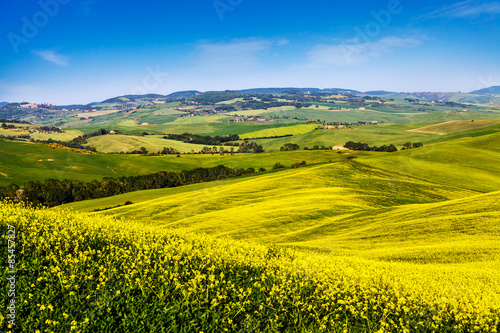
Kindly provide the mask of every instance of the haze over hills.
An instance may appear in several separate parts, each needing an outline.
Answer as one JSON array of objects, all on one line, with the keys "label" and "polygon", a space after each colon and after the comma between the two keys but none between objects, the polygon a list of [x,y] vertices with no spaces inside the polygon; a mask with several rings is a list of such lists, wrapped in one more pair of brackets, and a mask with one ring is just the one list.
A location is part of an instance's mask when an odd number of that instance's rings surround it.
[{"label": "haze over hills", "polygon": [[351,95],[361,94],[361,92],[356,90],[349,89],[335,88],[328,88],[324,89],[316,88],[303,88],[289,87],[287,88],[256,88],[250,89],[236,90],[236,92],[244,94],[280,94],[286,91],[307,91],[313,93],[322,93],[343,94],[353,94]]},{"label": "haze over hills", "polygon": [[[186,98],[190,98],[201,94],[201,92],[193,90],[188,91],[183,91],[175,92],[171,94],[167,95],[156,94],[134,95],[127,95],[111,98],[101,102],[102,103],[110,103],[123,102],[123,99],[127,99],[132,100],[140,98],[158,99],[164,101],[171,101]],[[95,103],[90,103],[93,104]]]},{"label": "haze over hills", "polygon": [[478,90],[471,92],[471,94],[500,94],[500,86],[492,86],[490,87]]},{"label": "haze over hills", "polygon": [[[328,94],[338,94],[360,96],[380,96],[380,97],[401,99],[408,98],[414,98],[431,101],[442,102],[478,103],[483,104],[500,104],[500,97],[493,95],[500,94],[500,86],[494,86],[478,90],[469,93],[455,92],[396,92],[381,90],[375,90],[362,92],[354,89],[334,88],[300,88],[294,87],[272,88],[256,88],[237,90],[229,90],[241,94],[281,94],[288,91],[306,92]],[[58,105],[58,107],[70,109],[82,109],[90,106],[94,107],[101,104],[124,103],[144,100],[149,101],[155,100],[168,102],[188,98],[190,98],[207,93],[194,90],[174,92],[168,95],[156,94],[132,95],[124,95],[110,98],[100,102],[94,102],[86,104]],[[0,102],[0,107],[10,104],[9,102]]]}]

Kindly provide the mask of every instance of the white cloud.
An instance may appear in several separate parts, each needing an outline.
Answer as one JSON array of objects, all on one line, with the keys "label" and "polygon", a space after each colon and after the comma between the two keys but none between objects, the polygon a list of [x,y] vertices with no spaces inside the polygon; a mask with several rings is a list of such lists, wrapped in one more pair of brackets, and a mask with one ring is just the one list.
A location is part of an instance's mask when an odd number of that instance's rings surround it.
[{"label": "white cloud", "polygon": [[322,44],[317,45],[310,50],[307,54],[309,62],[308,67],[313,68],[318,68],[326,66],[336,66],[341,67],[356,66],[366,62],[373,58],[377,58],[393,51],[398,48],[414,47],[422,44],[421,39],[413,37],[401,37],[389,36],[376,41],[361,43],[357,40],[349,40],[336,44],[332,44],[328,45]]},{"label": "white cloud", "polygon": [[250,38],[237,39],[227,42],[218,42],[214,43],[201,41],[196,45],[195,52],[195,62],[198,68],[205,71],[221,73],[221,72],[230,73],[234,73],[246,69],[259,67],[260,60],[263,56],[267,55],[272,51],[273,47],[287,45],[289,40],[282,39],[277,41],[268,39]]},{"label": "white cloud", "polygon": [[444,6],[428,14],[421,17],[420,19],[429,19],[442,17],[451,18],[477,18],[483,15],[488,15],[500,14],[500,2],[496,1],[489,1],[467,0],[468,1],[459,2],[452,5]]},{"label": "white cloud", "polygon": [[35,50],[32,52],[39,56],[44,60],[50,62],[59,66],[65,67],[69,65],[69,57],[59,54],[52,50]]}]

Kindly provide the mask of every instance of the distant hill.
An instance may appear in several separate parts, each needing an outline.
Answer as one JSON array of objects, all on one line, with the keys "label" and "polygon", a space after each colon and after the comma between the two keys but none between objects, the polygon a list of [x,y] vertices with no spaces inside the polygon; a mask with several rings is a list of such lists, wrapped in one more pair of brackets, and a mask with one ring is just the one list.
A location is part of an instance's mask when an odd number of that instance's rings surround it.
[{"label": "distant hill", "polygon": [[417,97],[417,98],[424,99],[432,101],[441,102],[446,102],[450,100],[454,95],[454,93],[433,92],[414,92],[410,94]]},{"label": "distant hill", "polygon": [[[441,92],[394,92],[382,90],[375,90],[363,92],[351,89],[335,88],[301,88],[293,87],[271,88],[256,88],[237,90],[231,90],[225,91],[237,94],[281,94],[287,91],[298,91],[316,93],[353,95],[364,96],[362,95],[382,96],[389,98],[403,99],[407,97],[431,101],[444,102],[478,103],[500,105],[500,97],[494,95],[500,94],[500,86],[494,86],[478,90],[467,94],[463,93]],[[165,101],[174,101],[186,98],[191,98],[204,95],[218,93],[213,91],[203,92],[195,90],[188,90],[175,92],[167,95],[155,94],[133,95],[126,95],[110,98],[100,102],[96,102],[85,105],[60,105],[59,108],[74,109],[82,109],[90,107],[99,107],[99,104],[120,104],[143,105],[151,104],[154,99]],[[4,102],[0,102],[0,108],[13,103]]]},{"label": "distant hill", "polygon": [[290,87],[286,88],[258,88],[238,90],[236,92],[243,94],[281,94],[285,91],[307,91],[315,93],[328,93],[337,94],[339,93],[354,94],[362,93],[355,90],[336,88],[318,89],[320,88],[299,88]]},{"label": "distant hill", "polygon": [[480,95],[489,94],[500,94],[500,86],[493,86],[491,87],[482,89],[471,92],[470,94],[476,94]]},{"label": "distant hill", "polygon": [[191,98],[199,95],[203,93],[200,92],[195,90],[190,90],[186,91],[181,91],[172,93],[164,97],[165,100],[176,100],[186,98]]},{"label": "distant hill", "polygon": [[181,91],[172,93],[168,95],[155,94],[133,95],[125,95],[108,99],[99,103],[105,104],[110,103],[125,103],[129,102],[151,100],[156,99],[168,101],[172,101],[185,98],[189,98],[194,97],[202,93],[198,91],[194,90],[187,91]]},{"label": "distant hill", "polygon": [[164,97],[163,95],[155,94],[148,94],[144,95],[126,95],[112,98],[102,101],[101,103],[105,104],[110,103],[122,103],[131,101],[135,101],[137,99],[154,99],[162,97]]},{"label": "distant hill", "polygon": [[381,96],[393,94],[396,94],[396,92],[392,92],[381,90],[377,90],[373,91],[370,91],[364,92],[364,94],[369,95],[376,95]]},{"label": "distant hill", "polygon": [[[62,109],[71,109],[75,110],[77,109],[81,110],[86,108],[89,105],[73,104],[71,105],[58,105],[57,107],[61,108]],[[93,104],[99,104],[97,103],[90,103]]]},{"label": "distant hill", "polygon": [[236,92],[243,94],[280,94],[287,90],[306,91],[307,91],[307,88],[300,89],[298,88],[252,88],[254,89],[249,89],[237,90]]}]

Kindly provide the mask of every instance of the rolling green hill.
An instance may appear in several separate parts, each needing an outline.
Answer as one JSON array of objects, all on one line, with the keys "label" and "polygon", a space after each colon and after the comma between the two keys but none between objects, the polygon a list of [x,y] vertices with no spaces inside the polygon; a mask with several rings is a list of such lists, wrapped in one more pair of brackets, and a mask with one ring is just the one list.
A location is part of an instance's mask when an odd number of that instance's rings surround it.
[{"label": "rolling green hill", "polygon": [[[297,245],[323,235],[320,230],[328,225],[334,230],[338,222],[347,219],[354,220],[358,214],[381,213],[392,207],[413,204],[424,204],[468,197],[477,193],[452,186],[444,186],[348,162],[343,155],[339,154],[337,161],[330,164],[295,170],[283,171],[233,180],[204,184],[187,186],[183,188],[131,193],[115,197],[71,204],[68,207],[87,211],[99,208],[112,207],[130,200],[135,204],[105,211],[106,214],[125,217],[151,224],[181,227],[222,235],[274,244],[286,244],[292,242]],[[326,238],[322,247],[338,250],[339,245],[331,242]],[[300,242],[296,241],[301,234],[306,234],[312,230],[318,230],[314,236],[302,237]],[[360,222],[356,223],[345,223],[360,226]],[[335,231],[341,234],[343,227]]]},{"label": "rolling green hill", "polygon": [[422,149],[414,149],[396,152],[390,155],[390,158],[381,158],[381,155],[373,154],[369,157],[359,162],[379,168],[392,170],[401,174],[438,183],[481,191],[494,191],[500,189],[500,132],[495,133],[476,137],[459,139],[455,141],[445,142],[427,145]]},{"label": "rolling green hill", "polygon": [[189,153],[193,151],[197,153],[203,149],[204,145],[186,143],[179,141],[163,139],[163,135],[159,136],[155,135],[141,136],[109,135],[99,136],[87,140],[89,145],[96,148],[98,152],[106,153],[129,152],[140,149],[141,147],[145,147],[150,152],[161,152],[164,147],[171,147],[183,153]]},{"label": "rolling green hill", "polygon": [[327,162],[336,156],[333,152],[312,151],[308,152],[285,152],[254,154],[217,155],[194,155],[186,154],[179,158],[174,155],[162,156],[149,156],[110,154],[100,154],[92,155],[77,153],[65,150],[50,149],[46,145],[40,144],[8,141],[0,139],[0,147],[3,157],[0,161],[0,186],[6,186],[12,183],[19,185],[31,180],[58,179],[73,179],[87,182],[96,179],[154,173],[160,171],[179,171],[193,169],[202,166],[207,167],[221,165],[225,165],[232,168],[245,168],[253,167],[257,169],[263,167],[269,170],[278,161],[287,165],[304,160],[311,164],[318,164]]},{"label": "rolling green hill", "polygon": [[[105,152],[130,151],[144,146],[151,151],[170,146],[185,152],[198,151],[204,146],[163,139],[163,133],[192,133],[210,135],[237,134],[244,138],[294,134],[284,138],[255,140],[270,152],[254,154],[144,156],[100,153],[93,155],[50,149],[46,145],[0,140],[0,185],[50,178],[89,180],[223,165],[233,168],[266,167],[267,171],[241,177],[179,187],[134,192],[41,210],[0,202],[0,222],[6,231],[13,223],[17,230],[16,249],[23,249],[19,270],[24,272],[17,287],[23,291],[16,301],[21,328],[27,331],[53,329],[96,332],[119,328],[131,331],[157,331],[166,327],[172,331],[207,331],[412,332],[494,332],[500,330],[500,118],[498,109],[475,105],[466,113],[458,102],[475,96],[450,94],[448,104],[401,100],[381,102],[373,98],[333,96],[333,101],[298,109],[301,105],[257,110],[236,111],[248,116],[257,112],[277,123],[231,122],[235,117],[210,110],[210,101],[239,106],[245,99],[221,100],[221,92],[183,105],[191,110],[202,104],[206,109],[202,115],[182,117],[176,103],[150,108],[98,114],[84,121],[70,116],[63,122],[74,126],[63,135],[89,133],[103,127],[138,136],[108,135],[90,138],[88,143]],[[361,141],[373,146],[422,142],[425,146],[391,153],[305,150],[278,152],[283,143],[295,143],[303,147],[340,145],[348,141]],[[316,129],[319,123],[305,124],[304,118],[336,122],[379,121],[383,124],[339,129]],[[291,169],[289,165],[306,160],[306,165]],[[281,163],[287,168],[274,170],[275,163]],[[296,97],[308,101],[312,94]],[[352,107],[365,104],[365,110]],[[6,319],[0,314],[1,325]]]},{"label": "rolling green hill", "polygon": [[[492,223],[500,217],[496,201],[499,197],[500,181],[500,133],[430,145],[420,148],[390,153],[358,152],[353,162],[349,162],[344,154],[330,152],[330,163],[206,184],[198,184],[179,188],[130,193],[114,197],[70,204],[67,206],[87,212],[120,205],[129,200],[135,204],[103,211],[108,215],[129,218],[149,224],[184,228],[270,244],[292,245],[379,258],[402,258],[427,255],[437,261],[443,261],[450,248],[463,246],[466,255],[487,257],[489,252],[497,256],[497,247],[486,242],[482,256],[479,244],[485,234],[498,235],[497,227]],[[273,157],[298,156],[306,152],[296,151]],[[446,243],[440,237],[441,228],[449,234]],[[472,219],[476,219],[478,224],[466,226]],[[468,239],[472,242],[470,248],[466,243]]]},{"label": "rolling green hill", "polygon": [[436,133],[441,135],[450,134],[454,134],[472,130],[485,128],[490,126],[497,125],[500,121],[496,120],[484,120],[470,121],[466,120],[464,121],[450,121],[446,122],[414,129],[409,131],[415,132],[430,133]]}]

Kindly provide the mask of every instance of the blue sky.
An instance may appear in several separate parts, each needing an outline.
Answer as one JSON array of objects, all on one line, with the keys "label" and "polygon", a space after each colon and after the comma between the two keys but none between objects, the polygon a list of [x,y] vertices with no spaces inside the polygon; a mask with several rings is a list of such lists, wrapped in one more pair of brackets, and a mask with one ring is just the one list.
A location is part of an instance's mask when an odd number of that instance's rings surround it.
[{"label": "blue sky", "polygon": [[364,91],[378,89],[394,91],[468,91],[500,84],[500,1],[480,0],[453,1],[401,0],[375,1],[342,1],[294,0],[282,1],[242,0],[141,1],[67,0],[0,0],[0,101],[27,101],[60,104],[83,104],[125,94],[155,93],[166,94],[176,91],[193,89],[202,91],[264,87],[291,87],[346,88]]}]

